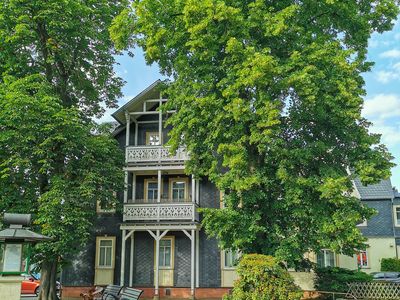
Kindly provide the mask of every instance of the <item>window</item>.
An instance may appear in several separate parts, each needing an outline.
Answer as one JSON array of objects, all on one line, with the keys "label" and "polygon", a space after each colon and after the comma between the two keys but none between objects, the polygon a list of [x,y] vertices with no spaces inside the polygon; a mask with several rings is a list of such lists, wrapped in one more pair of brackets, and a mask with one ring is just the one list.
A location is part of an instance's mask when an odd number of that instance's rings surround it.
[{"label": "window", "polygon": [[157,202],[158,196],[158,184],[157,180],[151,179],[145,179],[144,182],[145,187],[144,190],[144,199],[148,202]]},{"label": "window", "polygon": [[152,145],[150,146],[160,145],[159,132],[146,132],[146,145]]},{"label": "window", "polygon": [[396,227],[400,227],[400,205],[392,207],[394,208],[394,217],[395,225]]},{"label": "window", "polygon": [[358,224],[357,225],[357,226],[362,227],[368,226],[367,225],[367,219],[364,219],[364,221]]},{"label": "window", "polygon": [[241,256],[239,251],[225,250],[223,251],[224,259],[224,268],[235,268],[237,265],[238,261],[240,257]]},{"label": "window", "polygon": [[335,253],[330,250],[323,249],[318,253],[317,254],[317,266],[320,267],[334,267],[335,265]]},{"label": "window", "polygon": [[97,240],[97,266],[100,268],[113,268],[114,264],[114,251],[115,237],[98,237]]},{"label": "window", "polygon": [[[96,212],[99,213],[114,213],[116,212],[115,203],[114,204],[109,206],[110,207],[105,207],[101,205],[101,201],[97,201],[96,206]],[[114,198],[117,198],[117,194],[114,190],[112,193],[112,194]],[[112,199],[106,199],[109,201]]]},{"label": "window", "polygon": [[170,236],[171,237],[165,237],[160,240],[159,245],[159,265],[160,269],[173,269],[174,261],[174,237]]},{"label": "window", "polygon": [[185,201],[188,197],[188,179],[186,178],[172,178],[174,179],[170,179],[170,199],[175,202],[185,202]]},{"label": "window", "polygon": [[366,250],[361,250],[357,255],[357,263],[360,268],[368,268],[368,255]]}]

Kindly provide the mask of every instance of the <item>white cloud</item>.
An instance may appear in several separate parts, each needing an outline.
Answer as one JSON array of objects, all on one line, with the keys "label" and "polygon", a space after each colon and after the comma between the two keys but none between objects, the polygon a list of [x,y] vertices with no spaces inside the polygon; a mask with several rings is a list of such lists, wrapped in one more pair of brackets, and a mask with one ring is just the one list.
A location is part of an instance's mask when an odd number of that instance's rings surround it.
[{"label": "white cloud", "polygon": [[384,52],[380,54],[380,57],[387,58],[400,58],[400,50],[396,49],[391,49],[393,50],[389,50]]},{"label": "white cloud", "polygon": [[400,144],[400,126],[399,124],[395,124],[391,125],[387,124],[381,120],[382,121],[377,121],[373,122],[373,126],[371,128],[371,132],[376,133],[382,134],[381,141],[383,143],[389,147],[393,147],[399,144]]},{"label": "white cloud", "polygon": [[[364,104],[363,115],[369,119],[380,119],[382,120],[394,117],[400,117],[400,95],[394,94],[379,94],[375,96],[366,100]],[[400,132],[397,133],[400,139]]]},{"label": "white cloud", "polygon": [[378,81],[385,84],[391,82],[389,81],[400,79],[400,75],[396,72],[388,71],[379,71],[376,73],[376,77],[377,81]]},{"label": "white cloud", "polygon": [[396,63],[391,67],[398,72],[400,75],[400,62]]}]

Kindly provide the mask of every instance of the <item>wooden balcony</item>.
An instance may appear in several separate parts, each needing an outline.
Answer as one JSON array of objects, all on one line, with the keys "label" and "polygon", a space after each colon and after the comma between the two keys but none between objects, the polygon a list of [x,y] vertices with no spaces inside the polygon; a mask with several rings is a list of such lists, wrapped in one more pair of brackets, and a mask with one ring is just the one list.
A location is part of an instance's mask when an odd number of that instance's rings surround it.
[{"label": "wooden balcony", "polygon": [[160,146],[126,146],[126,163],[142,163],[146,164],[151,163],[178,163],[183,164],[189,157],[185,148],[178,148],[174,156],[170,151],[168,147]]},{"label": "wooden balcony", "polygon": [[132,203],[128,203],[124,205],[124,209],[123,220],[126,221],[189,221],[199,221],[197,209],[197,204],[192,202],[177,202],[143,203],[138,202]]}]

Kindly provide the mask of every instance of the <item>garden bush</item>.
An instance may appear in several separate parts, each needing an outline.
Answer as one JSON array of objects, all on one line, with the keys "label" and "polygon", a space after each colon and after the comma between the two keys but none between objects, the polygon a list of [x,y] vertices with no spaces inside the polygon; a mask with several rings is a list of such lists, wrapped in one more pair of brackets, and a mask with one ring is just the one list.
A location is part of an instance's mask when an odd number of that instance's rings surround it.
[{"label": "garden bush", "polygon": [[231,295],[225,296],[224,300],[298,300],[302,298],[303,293],[299,287],[295,285],[292,278],[286,269],[284,269],[274,257],[258,254],[249,254],[243,256],[239,262],[237,270],[239,278],[235,283]]},{"label": "garden bush", "polygon": [[400,272],[400,259],[392,258],[383,258],[381,261],[381,271],[385,271]]},{"label": "garden bush", "polygon": [[342,268],[334,267],[328,267],[324,268],[316,268],[315,271],[316,275],[315,284],[316,289],[320,291],[338,292],[347,293],[348,289],[347,283],[356,282],[367,282],[372,281],[372,276],[363,272],[354,270],[350,270]]}]

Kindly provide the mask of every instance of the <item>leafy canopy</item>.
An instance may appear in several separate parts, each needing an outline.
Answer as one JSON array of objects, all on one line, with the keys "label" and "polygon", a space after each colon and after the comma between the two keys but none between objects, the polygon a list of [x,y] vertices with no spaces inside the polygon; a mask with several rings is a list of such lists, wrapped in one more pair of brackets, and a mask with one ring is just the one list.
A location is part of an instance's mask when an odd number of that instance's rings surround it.
[{"label": "leafy canopy", "polygon": [[86,242],[95,216],[97,202],[110,206],[115,205],[117,200],[112,193],[121,189],[123,181],[123,156],[116,142],[104,128],[90,121],[85,121],[80,111],[76,108],[65,108],[43,76],[33,75],[23,79],[10,81],[0,85],[0,211],[23,212],[37,214],[35,224],[40,226],[42,233],[54,237],[54,241],[41,245],[38,260],[45,260],[54,257],[63,262]]},{"label": "leafy canopy", "polygon": [[85,1],[69,0],[1,0],[0,5],[0,43],[1,47],[0,62],[0,82],[5,75],[11,75],[17,78],[21,78],[33,74],[45,74],[46,78],[55,88],[64,105],[69,106],[78,106],[90,116],[96,115],[100,116],[104,111],[104,106],[115,107],[116,101],[121,95],[120,89],[123,83],[122,79],[114,75],[113,66],[115,62],[113,46],[107,29],[113,18],[126,6],[127,0],[110,1],[106,0],[89,0]]},{"label": "leafy canopy", "polygon": [[109,1],[105,0],[1,0],[0,5],[0,126],[0,191],[1,209],[20,212],[27,211],[38,214],[37,222],[43,233],[56,237],[55,242],[41,245],[39,261],[43,261],[40,299],[56,300],[55,283],[58,262],[62,262],[86,242],[94,218],[96,201],[100,201],[106,206],[116,202],[113,192],[120,188],[123,158],[110,134],[89,120],[94,116],[101,116],[106,107],[114,107],[121,94],[122,79],[116,76],[113,70],[115,52],[108,30],[113,19],[126,7],[128,0]]},{"label": "leafy canopy", "polygon": [[299,265],[305,252],[328,248],[349,254],[364,246],[362,237],[355,225],[373,214],[371,210],[362,206],[352,194],[353,186],[351,181],[356,175],[367,185],[390,175],[391,157],[379,136],[368,131],[370,123],[361,116],[364,92],[362,73],[369,70],[372,64],[366,61],[368,39],[372,33],[390,30],[399,11],[396,0],[357,1],[313,0],[292,1],[244,0],[144,0],[135,2],[113,21],[110,31],[118,48],[134,46],[143,47],[148,63],[158,63],[162,72],[173,79],[167,92],[170,100],[165,109],[178,109],[169,122],[173,127],[170,144],[175,147],[185,144],[192,155],[186,170],[199,176],[208,176],[224,193],[225,210],[204,209],[203,225],[208,233],[220,240],[222,247],[272,255],[287,261],[289,265]]}]

